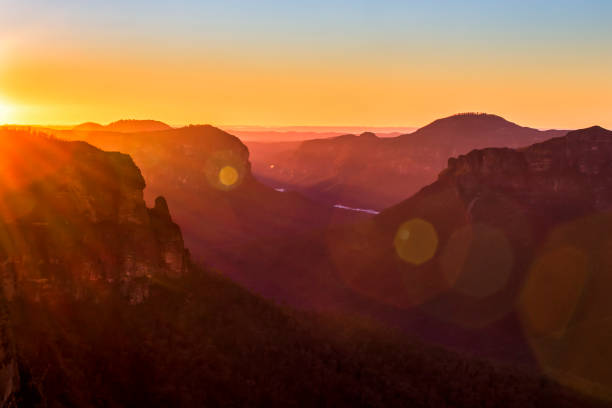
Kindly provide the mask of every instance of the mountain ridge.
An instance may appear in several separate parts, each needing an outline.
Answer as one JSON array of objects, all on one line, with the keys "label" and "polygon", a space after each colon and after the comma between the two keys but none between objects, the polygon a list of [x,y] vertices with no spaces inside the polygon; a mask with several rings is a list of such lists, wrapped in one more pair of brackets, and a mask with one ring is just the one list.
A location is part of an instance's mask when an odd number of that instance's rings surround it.
[{"label": "mountain ridge", "polygon": [[568,132],[555,130],[542,131],[517,125],[497,115],[483,114],[461,114],[439,119],[411,133],[390,138],[354,137],[348,135],[326,139],[312,139],[284,149],[267,148],[270,153],[266,155],[265,145],[258,145],[257,161],[252,164],[256,175],[269,184],[287,189],[293,189],[322,202],[379,210],[397,203],[415,193],[421,187],[434,181],[446,164],[446,159],[479,148],[503,146],[517,148],[562,135]]},{"label": "mountain ridge", "polygon": [[73,127],[73,130],[82,131],[113,131],[127,133],[150,131],[158,131],[171,129],[170,126],[160,121],[154,120],[121,119],[110,123],[107,125],[103,125],[93,122],[87,122]]}]

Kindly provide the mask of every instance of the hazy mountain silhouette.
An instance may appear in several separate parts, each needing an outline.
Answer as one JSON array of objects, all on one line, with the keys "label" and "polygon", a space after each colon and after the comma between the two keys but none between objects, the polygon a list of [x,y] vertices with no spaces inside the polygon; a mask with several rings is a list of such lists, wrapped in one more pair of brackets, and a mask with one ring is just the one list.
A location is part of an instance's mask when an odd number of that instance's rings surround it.
[{"label": "hazy mountain silhouette", "polygon": [[138,132],[146,132],[172,129],[170,126],[162,122],[154,120],[139,120],[125,119],[116,121],[104,126],[93,122],[88,122],[75,126],[72,130],[81,131],[108,131],[129,133]]},{"label": "hazy mountain silhouette", "polygon": [[105,130],[106,126],[93,122],[86,122],[76,126],[73,128],[74,130],[89,131],[98,131]]},{"label": "hazy mountain silhouette", "polygon": [[[328,138],[340,136],[347,134],[347,131],[341,132],[337,131],[319,131],[297,130],[269,130],[237,129],[232,127],[223,129],[238,137],[251,148],[251,143],[270,143],[299,142],[314,139]],[[392,131],[384,130],[376,132],[379,137],[395,137],[404,134],[405,132]]]},{"label": "hazy mountain silhouette", "polygon": [[257,177],[269,184],[302,192],[314,199],[333,204],[339,203],[353,207],[383,209],[400,201],[413,194],[425,185],[434,181],[437,175],[445,166],[447,158],[468,152],[474,149],[489,147],[518,147],[525,146],[557,136],[565,135],[566,131],[541,131],[520,126],[494,115],[469,113],[457,115],[438,120],[412,133],[390,138],[377,138],[373,133],[365,133],[359,136],[348,135],[332,138],[303,141],[297,148],[287,146],[283,149],[276,148],[273,144],[257,144],[257,154],[253,156],[253,168]]},{"label": "hazy mountain silhouette", "polygon": [[347,310],[373,316],[400,327],[427,340],[513,361],[529,361],[574,386],[599,394],[611,395],[612,381],[608,368],[612,363],[605,340],[612,331],[609,316],[612,282],[609,273],[612,262],[612,132],[597,127],[575,131],[523,149],[487,148],[448,160],[448,166],[435,182],[408,199],[369,220],[355,225],[250,248],[251,263],[232,270],[234,278],[266,296],[307,308]]}]

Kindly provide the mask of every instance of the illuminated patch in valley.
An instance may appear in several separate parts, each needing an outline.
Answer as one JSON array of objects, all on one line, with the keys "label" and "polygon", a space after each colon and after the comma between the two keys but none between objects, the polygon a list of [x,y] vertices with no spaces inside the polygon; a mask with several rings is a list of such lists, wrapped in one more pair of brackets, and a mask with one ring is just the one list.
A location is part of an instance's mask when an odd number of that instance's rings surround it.
[{"label": "illuminated patch in valley", "polygon": [[415,265],[419,265],[424,263],[431,259],[435,254],[438,246],[438,238],[437,233],[432,224],[422,219],[413,219],[402,224],[397,230],[394,241],[395,250],[400,258],[407,262]]}]

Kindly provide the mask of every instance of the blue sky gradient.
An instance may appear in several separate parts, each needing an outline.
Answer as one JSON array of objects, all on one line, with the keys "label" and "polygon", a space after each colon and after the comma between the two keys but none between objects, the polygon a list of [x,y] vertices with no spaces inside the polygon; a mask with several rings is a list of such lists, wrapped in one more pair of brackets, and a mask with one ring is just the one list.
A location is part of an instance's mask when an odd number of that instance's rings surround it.
[{"label": "blue sky gradient", "polygon": [[[482,79],[482,96],[475,100],[455,101],[426,116],[424,107],[416,107],[414,115],[401,116],[399,111],[360,117],[372,125],[411,125],[459,109],[500,109],[541,126],[573,126],[591,121],[612,107],[600,105],[605,93],[612,90],[612,1],[431,1],[269,1],[154,1],[0,0],[0,80],[8,81],[35,64],[60,65],[60,61],[89,61],[93,64],[124,60],[129,73],[131,65],[151,66],[184,65],[214,76],[211,66],[272,75],[281,78],[293,76],[300,88],[312,76],[320,84],[350,77],[354,84],[344,88],[357,89],[359,81],[380,92],[347,92],[358,99],[356,104],[367,104],[366,98],[381,99],[396,88],[391,81],[396,79],[398,92],[416,91],[410,97],[418,99],[431,83],[447,87],[452,94],[464,92],[468,83]],[[556,120],[553,112],[544,112],[541,116],[521,114],[521,109],[495,102],[487,105],[491,92],[505,81],[511,86],[520,83],[541,94],[570,84],[576,90],[569,90],[572,99],[592,95],[598,106],[576,106],[577,120]],[[0,81],[0,97],[32,104],[32,95]],[[307,114],[303,118],[303,124],[353,121],[343,112],[337,119]],[[214,120],[252,122],[256,116],[211,113]],[[188,105],[184,116],[171,115],[176,120],[196,120],[195,113]],[[293,125],[299,116],[287,113],[277,121]],[[243,89],[249,82],[236,72],[236,83]],[[260,116],[265,125],[275,122],[273,115]],[[498,91],[519,100],[511,88]],[[192,75],[178,68],[179,75]],[[542,99],[540,104],[550,104],[550,99]],[[322,93],[320,97],[330,99],[330,95]],[[339,98],[329,109],[340,104]],[[66,99],[77,100],[75,94]]]}]

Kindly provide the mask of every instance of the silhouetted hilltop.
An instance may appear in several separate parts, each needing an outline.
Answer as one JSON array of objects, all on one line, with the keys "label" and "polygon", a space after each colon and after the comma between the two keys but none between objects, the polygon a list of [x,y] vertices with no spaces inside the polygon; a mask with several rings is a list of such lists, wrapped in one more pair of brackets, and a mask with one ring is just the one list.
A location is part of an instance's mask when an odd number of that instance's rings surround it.
[{"label": "silhouetted hilltop", "polygon": [[259,154],[254,165],[256,175],[270,184],[303,192],[312,198],[333,204],[338,203],[355,207],[381,209],[403,200],[425,185],[434,181],[439,171],[443,169],[448,157],[466,153],[474,149],[489,147],[522,147],[554,137],[564,135],[566,131],[543,131],[519,126],[496,115],[482,114],[460,114],[435,121],[412,133],[392,138],[377,138],[369,133],[359,136],[349,135],[331,138],[305,141],[296,148],[285,150],[282,154],[269,148],[271,155]]},{"label": "silhouetted hilltop", "polygon": [[104,126],[93,122],[88,122],[75,126],[72,130],[81,131],[108,131],[128,133],[158,131],[171,129],[170,126],[162,122],[154,120],[138,120],[129,119],[125,120],[119,120]]},{"label": "silhouetted hilltop", "polygon": [[464,113],[459,113],[446,117],[434,120],[434,121],[420,129],[421,131],[428,130],[439,130],[457,127],[463,130],[467,130],[471,128],[472,131],[495,130],[502,128],[510,128],[519,126],[514,123],[509,121],[498,115],[481,112],[468,112]]},{"label": "silhouetted hilltop", "polygon": [[73,128],[74,130],[85,131],[100,131],[105,129],[105,126],[102,125],[94,122],[88,122],[78,125]]},{"label": "silhouetted hilltop", "polygon": [[520,126],[499,116],[485,113],[464,113],[437,120],[410,134],[402,135],[395,139],[394,143],[421,149],[425,146],[430,148],[437,146],[439,150],[451,153],[447,156],[453,156],[466,153],[470,150],[491,147],[505,147],[516,148],[525,146],[554,137],[561,136],[567,133],[567,131],[551,130],[542,131],[527,127]]},{"label": "silhouetted hilltop", "polygon": [[153,131],[168,130],[172,128],[163,122],[152,120],[118,120],[120,121],[113,122],[106,126],[106,129],[110,131],[125,132],[148,132]]}]

